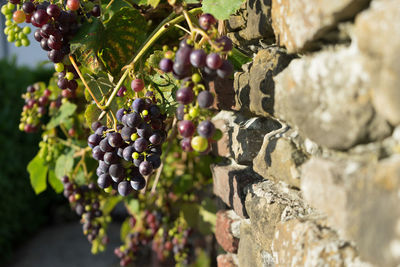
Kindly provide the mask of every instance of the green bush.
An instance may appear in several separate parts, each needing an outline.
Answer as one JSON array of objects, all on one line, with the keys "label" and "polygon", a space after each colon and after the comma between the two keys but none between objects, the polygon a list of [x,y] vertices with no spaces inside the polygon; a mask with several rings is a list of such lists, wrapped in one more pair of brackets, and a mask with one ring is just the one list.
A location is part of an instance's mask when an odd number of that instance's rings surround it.
[{"label": "green bush", "polygon": [[26,89],[28,85],[40,80],[47,81],[51,75],[51,71],[42,68],[30,69],[26,67],[17,67],[14,62],[0,60],[0,167],[0,262],[3,263],[10,259],[13,247],[17,244],[25,239],[47,221],[49,205],[56,199],[56,194],[50,190],[38,196],[35,195],[31,187],[28,174],[26,170],[26,166],[36,153],[38,149],[37,145],[40,140],[40,134],[27,134],[19,131],[18,128],[20,114],[24,103],[21,95]]}]

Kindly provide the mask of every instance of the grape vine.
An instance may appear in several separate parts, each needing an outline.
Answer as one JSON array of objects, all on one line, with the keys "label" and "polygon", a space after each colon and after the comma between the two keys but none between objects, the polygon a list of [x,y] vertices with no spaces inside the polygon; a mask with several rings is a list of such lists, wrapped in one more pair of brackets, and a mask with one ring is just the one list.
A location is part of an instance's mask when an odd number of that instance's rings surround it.
[{"label": "grape vine", "polygon": [[[42,135],[39,152],[27,167],[33,188],[37,194],[47,189],[47,181],[58,193],[62,192],[81,221],[84,233],[91,244],[93,253],[103,251],[108,243],[107,228],[112,219],[111,212],[118,203],[123,202],[129,215],[122,224],[121,233],[122,245],[114,250],[122,266],[126,266],[137,257],[153,250],[158,261],[183,266],[196,261],[201,251],[205,252],[204,235],[212,233],[215,220],[215,207],[212,200],[209,165],[218,159],[211,154],[212,144],[221,139],[222,133],[211,121],[216,111],[215,92],[210,90],[209,82],[231,79],[235,69],[249,59],[233,47],[232,41],[222,33],[223,19],[236,10],[243,0],[233,2],[229,12],[214,7],[206,0],[203,7],[201,1],[155,0],[98,1],[81,0],[51,1],[10,0],[0,9],[6,18],[5,35],[16,46],[29,46],[28,34],[32,31],[29,26],[21,27],[23,21],[36,28],[32,34],[54,64],[55,73],[48,83],[39,82],[29,86],[22,96],[25,102],[21,115],[20,130],[29,133],[41,131]],[[229,0],[217,0],[216,5],[230,5]]]}]

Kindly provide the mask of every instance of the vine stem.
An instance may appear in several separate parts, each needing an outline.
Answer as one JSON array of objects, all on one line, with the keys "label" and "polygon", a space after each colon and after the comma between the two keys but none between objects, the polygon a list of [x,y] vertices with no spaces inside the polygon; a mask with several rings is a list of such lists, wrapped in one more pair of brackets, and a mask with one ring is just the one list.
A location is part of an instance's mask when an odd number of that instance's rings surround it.
[{"label": "vine stem", "polygon": [[72,64],[76,71],[77,71],[78,75],[83,83],[85,87],[88,91],[95,102],[98,108],[103,109],[104,109],[98,101],[88,85],[85,80],[76,63],[73,57],[70,54],[69,58]]},{"label": "vine stem", "polygon": [[[103,112],[100,114],[99,119],[100,120],[105,116],[106,112],[105,110],[109,108],[119,89],[131,70],[134,68],[134,65],[145,53],[162,35],[176,24],[181,22],[185,19],[183,15],[181,15],[173,19],[170,19],[176,14],[172,14],[166,18],[153,32],[148,38],[142,45],[138,52],[131,62],[131,63],[124,67],[125,70],[110,96],[103,108]],[[197,14],[201,12],[201,8],[196,8],[189,11],[188,13],[193,14]]]},{"label": "vine stem", "polygon": [[176,126],[177,120],[175,116],[171,127],[172,131],[170,136],[168,146],[166,150],[163,154],[160,167],[158,168],[154,182],[151,190],[151,194],[153,194],[156,192],[156,188],[158,183],[163,169],[164,163],[166,159],[166,155],[168,154],[170,149],[171,149],[173,140],[175,139],[176,131]]}]

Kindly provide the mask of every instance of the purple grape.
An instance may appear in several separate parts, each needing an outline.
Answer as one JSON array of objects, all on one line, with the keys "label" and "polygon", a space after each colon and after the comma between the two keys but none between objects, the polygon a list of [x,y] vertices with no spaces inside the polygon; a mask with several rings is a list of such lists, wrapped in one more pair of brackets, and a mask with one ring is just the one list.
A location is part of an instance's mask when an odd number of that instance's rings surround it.
[{"label": "purple grape", "polygon": [[40,42],[40,45],[43,50],[47,51],[51,51],[51,48],[49,48],[48,44],[47,40],[48,42],[48,39],[43,37]]},{"label": "purple grape", "polygon": [[205,66],[206,64],[206,59],[207,55],[204,50],[195,50],[191,52],[190,57],[190,62],[192,65],[193,66],[197,68],[201,68]]},{"label": "purple grape", "polygon": [[159,68],[164,72],[168,73],[172,71],[173,67],[173,61],[170,59],[164,58],[160,61],[159,66]]},{"label": "purple grape", "polygon": [[148,145],[149,145],[149,143],[146,139],[141,137],[142,138],[138,138],[134,143],[134,147],[136,151],[140,153],[146,150]]},{"label": "purple grape", "polygon": [[151,153],[157,154],[160,155],[162,154],[162,150],[161,146],[156,146],[154,147],[153,147],[150,149]]},{"label": "purple grape", "polygon": [[96,174],[97,176],[101,176],[104,172],[99,168],[96,169]]},{"label": "purple grape", "polygon": [[139,172],[144,176],[148,176],[147,175],[151,174],[152,170],[153,172],[153,168],[152,164],[148,161],[144,161],[140,164],[139,168]]},{"label": "purple grape", "polygon": [[99,161],[102,160],[103,160],[104,154],[104,153],[100,148],[99,146],[95,146],[92,151],[92,155],[94,159]]},{"label": "purple grape", "polygon": [[103,161],[99,161],[99,166],[97,167],[101,170],[102,170],[103,173],[107,173],[109,169],[110,166],[106,163]]},{"label": "purple grape", "polygon": [[190,67],[181,63],[181,62],[176,61],[173,65],[173,74],[177,74],[178,76],[183,78],[189,76],[190,76]]},{"label": "purple grape", "polygon": [[122,120],[122,118],[124,114],[126,111],[126,109],[122,108],[118,110],[117,109],[116,116],[117,119],[120,123]]},{"label": "purple grape", "polygon": [[150,154],[152,155],[147,156],[146,160],[149,162],[150,162],[154,169],[155,169],[159,168],[161,164],[161,160],[159,155],[155,154]]},{"label": "purple grape", "polygon": [[54,63],[58,63],[62,61],[64,57],[64,55],[62,51],[60,50],[52,50],[48,52],[48,58]]},{"label": "purple grape", "polygon": [[101,150],[104,152],[110,152],[114,150],[114,148],[110,145],[108,141],[108,137],[107,137],[102,140],[101,140],[99,145]]},{"label": "purple grape", "polygon": [[233,49],[233,45],[232,40],[228,37],[226,36],[222,36],[216,41],[222,49],[222,51],[227,52],[232,50]]},{"label": "purple grape", "polygon": [[103,136],[104,131],[108,130],[107,129],[105,126],[101,126],[97,128],[95,132],[95,134],[100,135],[98,136]]},{"label": "purple grape", "polygon": [[44,24],[41,28],[41,34],[45,34],[41,36],[47,38],[54,33],[56,29],[55,28],[53,25],[49,24]]},{"label": "purple grape", "polygon": [[127,114],[126,117],[126,126],[133,128],[140,124],[142,120],[140,114],[136,112],[132,112],[134,113]]},{"label": "purple grape", "polygon": [[183,151],[189,152],[193,151],[193,149],[191,145],[191,138],[185,138],[181,140],[180,144]]},{"label": "purple grape", "polygon": [[119,97],[123,97],[125,94],[127,90],[128,89],[124,86],[121,86],[118,92],[117,93],[118,98]]},{"label": "purple grape", "polygon": [[123,181],[118,184],[118,192],[121,196],[125,196],[129,195],[132,191],[132,188],[129,182],[127,181]]},{"label": "purple grape", "polygon": [[204,66],[204,73],[205,73],[207,78],[212,79],[216,77],[217,75],[216,70],[211,69],[206,66],[205,68]]},{"label": "purple grape", "polygon": [[35,6],[32,2],[28,1],[26,2],[22,5],[22,7],[23,11],[27,14],[30,14],[35,11]]},{"label": "purple grape", "polygon": [[88,138],[88,144],[92,145],[94,147],[98,145],[99,145],[100,141],[101,141],[101,137],[95,134],[91,134]]},{"label": "purple grape", "polygon": [[68,80],[64,78],[60,79],[57,81],[58,88],[59,87],[61,89],[67,89],[68,85]]},{"label": "purple grape", "polygon": [[216,24],[217,21],[216,20],[212,14],[206,13],[207,14],[202,14],[199,18],[199,24],[202,29],[206,30],[210,29],[211,26]]},{"label": "purple grape", "polygon": [[40,29],[36,29],[34,33],[34,37],[36,41],[40,42],[42,39],[43,38],[40,33]]},{"label": "purple grape", "polygon": [[53,36],[50,36],[47,41],[47,43],[48,47],[54,50],[60,50],[62,47],[62,42],[60,40],[56,40]]},{"label": "purple grape", "polygon": [[144,188],[146,184],[146,182],[144,178],[140,175],[138,175],[133,177],[132,177],[130,182],[131,186],[134,190],[138,191]]},{"label": "purple grape", "polygon": [[208,68],[215,70],[221,67],[221,66],[223,62],[219,54],[215,53],[210,53],[206,58],[206,64]]},{"label": "purple grape", "polygon": [[137,98],[133,101],[132,105],[132,109],[138,113],[140,113],[144,110],[146,105],[145,101],[141,98]]},{"label": "purple grape", "polygon": [[122,146],[123,142],[123,140],[120,133],[114,132],[112,133],[110,133],[108,137],[108,143],[109,143],[111,147],[118,148]]},{"label": "purple grape", "polygon": [[99,176],[97,182],[100,188],[104,189],[110,186],[112,181],[111,178],[112,177],[108,174],[103,174]]},{"label": "purple grape", "polygon": [[68,83],[67,88],[73,91],[74,91],[78,88],[78,84],[76,80],[72,80],[68,81]]},{"label": "purple grape", "polygon": [[190,63],[190,55],[192,51],[192,48],[188,46],[184,46],[186,47],[181,47],[176,53],[175,58],[175,62],[177,62],[185,66],[188,66]]},{"label": "purple grape", "polygon": [[161,113],[160,109],[159,107],[155,105],[151,105],[148,110],[152,120],[153,119],[154,119],[159,117]]},{"label": "purple grape", "polygon": [[123,151],[123,156],[124,160],[128,161],[129,162],[133,161],[132,160],[132,155],[135,151],[136,152],[133,146],[130,146],[126,147]]},{"label": "purple grape", "polygon": [[224,60],[222,64],[218,70],[217,68],[217,74],[220,78],[225,79],[229,77],[233,72],[234,69],[232,64],[227,60]]},{"label": "purple grape", "polygon": [[101,14],[101,9],[99,5],[96,5],[92,8],[91,13],[94,17],[99,17]]},{"label": "purple grape", "polygon": [[181,135],[181,136],[186,137],[190,137],[194,134],[195,130],[195,126],[193,122],[188,120],[183,120],[178,123],[178,130]]},{"label": "purple grape", "polygon": [[54,4],[50,4],[46,9],[47,14],[51,17],[55,19],[56,19],[60,16],[61,12],[60,8],[56,5]]},{"label": "purple grape", "polygon": [[125,174],[125,170],[123,166],[120,164],[113,164],[109,166],[109,170],[108,171],[111,176],[115,178],[120,178],[120,179],[124,178]]},{"label": "purple grape", "polygon": [[133,128],[126,126],[122,128],[121,133],[122,139],[125,141],[130,141],[131,139],[131,135],[137,131]]},{"label": "purple grape", "polygon": [[139,167],[142,162],[144,161],[144,158],[141,154],[138,159],[133,159],[133,162],[134,166]]},{"label": "purple grape", "polygon": [[213,94],[208,91],[201,91],[198,95],[197,100],[199,107],[203,108],[207,108],[211,107],[214,101],[214,97]]},{"label": "purple grape", "polygon": [[100,127],[102,126],[101,122],[97,121],[95,121],[91,124],[91,128],[94,132],[95,131]]},{"label": "purple grape", "polygon": [[114,152],[106,152],[104,155],[104,162],[110,165],[113,164],[117,163],[118,161],[118,155]]},{"label": "purple grape", "polygon": [[194,93],[192,89],[187,87],[186,87],[179,89],[176,93],[176,99],[179,103],[184,105],[189,104],[193,101],[194,97]]},{"label": "purple grape", "polygon": [[32,18],[33,18],[35,22],[41,26],[47,23],[49,19],[49,17],[45,10],[41,9],[37,9],[33,14]]},{"label": "purple grape", "polygon": [[207,120],[205,120],[200,123],[197,128],[197,132],[198,132],[200,136],[207,138],[207,139],[212,137],[215,131],[215,127],[213,123],[211,121]]},{"label": "purple grape", "polygon": [[184,115],[184,110],[185,106],[181,104],[181,106],[180,104],[176,110],[176,114],[175,112],[177,120],[181,121],[182,120],[183,120],[185,113]]},{"label": "purple grape", "polygon": [[146,122],[145,124],[144,122],[140,124],[137,128],[137,132],[140,137],[145,138],[149,138],[152,132],[151,126],[149,126]]},{"label": "purple grape", "polygon": [[180,49],[181,48],[186,47],[193,48],[193,45],[188,44],[187,39],[183,39],[179,44]]},{"label": "purple grape", "polygon": [[149,137],[149,139],[150,143],[154,145],[158,145],[162,142],[162,138],[160,134],[159,133],[155,133]]}]

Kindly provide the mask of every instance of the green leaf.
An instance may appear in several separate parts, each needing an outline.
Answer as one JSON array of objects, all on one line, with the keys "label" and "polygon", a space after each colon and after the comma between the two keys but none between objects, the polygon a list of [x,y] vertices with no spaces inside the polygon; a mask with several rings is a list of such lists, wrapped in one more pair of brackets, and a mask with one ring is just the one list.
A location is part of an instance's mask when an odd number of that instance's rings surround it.
[{"label": "green leaf", "polygon": [[70,116],[74,113],[77,107],[75,104],[69,102],[65,102],[60,108],[56,114],[55,114],[47,125],[46,127],[48,130],[52,129],[56,127],[62,123]]},{"label": "green leaf", "polygon": [[209,13],[215,16],[217,19],[222,20],[228,19],[231,14],[235,13],[235,11],[239,9],[244,0],[203,0],[202,5],[202,9],[204,13]]},{"label": "green leaf", "polygon": [[138,199],[132,199],[127,203],[127,207],[128,209],[131,214],[138,214],[140,210],[140,207]]},{"label": "green leaf", "polygon": [[149,66],[150,67],[158,69],[159,67],[159,63],[164,57],[164,52],[160,50],[156,50],[155,52],[148,57],[147,62],[147,63]]},{"label": "green leaf", "polygon": [[[98,120],[99,115],[101,114],[101,110],[95,105],[97,104],[91,104],[87,105],[84,116],[85,116],[85,119],[88,126],[90,127],[93,122]],[[103,121],[104,122],[105,122],[104,118]]]},{"label": "green leaf", "polygon": [[121,226],[120,233],[120,237],[122,242],[124,242],[124,241],[126,237],[129,233],[131,228],[129,222],[130,217],[126,218],[128,219],[125,219]]},{"label": "green leaf", "polygon": [[60,179],[58,179],[54,171],[53,170],[49,170],[48,175],[48,181],[51,186],[55,191],[57,193],[61,193],[63,190],[63,185]]},{"label": "green leaf", "polygon": [[36,194],[38,194],[42,192],[46,189],[47,186],[46,181],[48,169],[48,165],[45,165],[45,160],[38,155],[36,155],[30,162],[27,167],[27,169],[30,175],[30,181],[33,188]]},{"label": "green leaf", "polygon": [[233,48],[232,51],[231,55],[229,55],[229,59],[232,64],[234,65],[235,69],[241,69],[242,65],[252,61],[252,58],[244,54],[236,48]]},{"label": "green leaf", "polygon": [[[108,78],[106,74],[102,73],[100,73],[96,75],[97,77],[87,74],[84,75],[89,87],[94,95],[98,101],[101,101],[106,94],[111,90],[113,89],[113,85]],[[92,97],[91,96],[87,90],[85,90],[85,96],[87,101],[91,101]]]},{"label": "green leaf", "polygon": [[150,5],[154,8],[156,8],[160,2],[160,0],[148,0],[147,4]]},{"label": "green leaf", "polygon": [[113,197],[108,197],[105,201],[102,209],[104,214],[107,215],[111,212],[118,203],[123,199],[122,196],[111,196]]},{"label": "green leaf", "polygon": [[62,155],[57,159],[55,167],[55,175],[60,179],[65,175],[67,175],[71,170],[72,172],[73,164],[73,149],[71,152],[66,155]]}]

